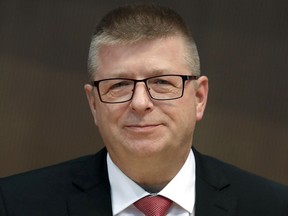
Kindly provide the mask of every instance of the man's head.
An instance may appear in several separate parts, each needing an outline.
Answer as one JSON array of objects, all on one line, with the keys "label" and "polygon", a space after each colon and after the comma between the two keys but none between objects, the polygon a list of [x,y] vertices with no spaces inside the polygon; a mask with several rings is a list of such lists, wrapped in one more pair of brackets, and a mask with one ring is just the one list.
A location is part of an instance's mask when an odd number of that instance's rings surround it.
[{"label": "man's head", "polygon": [[188,28],[181,17],[171,9],[165,7],[154,5],[127,5],[129,6],[120,7],[112,11],[105,16],[103,18],[98,25],[92,39],[89,52],[88,67],[89,75],[91,80],[94,80],[99,65],[98,54],[100,49],[103,45],[122,44],[133,44],[142,41],[165,38],[173,36],[178,36],[182,38],[185,44],[185,52],[183,57],[193,72],[193,74],[199,76],[200,74],[200,67],[199,58],[195,42]]},{"label": "man's head", "polygon": [[[195,124],[202,118],[206,103],[208,91],[208,77],[202,76],[195,80],[194,76],[200,74],[198,56],[196,47],[182,19],[174,12],[168,9],[156,6],[128,6],[113,11],[106,16],[97,27],[96,35],[94,36],[91,44],[89,60],[91,79],[96,82],[85,85],[85,90],[94,119],[113,162],[128,176],[140,184],[149,184],[153,181],[160,181],[152,184],[161,184],[170,180],[179,170],[185,161],[191,148]],[[162,177],[155,179],[156,174]]]}]

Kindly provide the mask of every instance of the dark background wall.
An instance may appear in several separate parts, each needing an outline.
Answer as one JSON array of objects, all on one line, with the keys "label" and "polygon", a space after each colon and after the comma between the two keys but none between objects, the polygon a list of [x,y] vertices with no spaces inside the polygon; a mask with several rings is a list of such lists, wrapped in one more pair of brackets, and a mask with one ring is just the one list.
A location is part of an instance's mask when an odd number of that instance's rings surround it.
[{"label": "dark background wall", "polygon": [[[0,176],[5,176],[53,164],[86,154],[91,154],[104,146],[94,125],[82,86],[87,81],[86,70],[87,52],[93,28],[98,20],[108,11],[117,6],[135,1],[90,0],[82,1],[40,1],[0,0]],[[180,13],[190,25],[197,41],[202,65],[202,73],[209,77],[210,89],[208,106],[203,120],[197,127],[194,144],[199,150],[250,171],[282,183],[288,184],[288,72],[288,4],[286,0],[188,0],[168,1],[160,0],[155,2],[170,6]]]}]

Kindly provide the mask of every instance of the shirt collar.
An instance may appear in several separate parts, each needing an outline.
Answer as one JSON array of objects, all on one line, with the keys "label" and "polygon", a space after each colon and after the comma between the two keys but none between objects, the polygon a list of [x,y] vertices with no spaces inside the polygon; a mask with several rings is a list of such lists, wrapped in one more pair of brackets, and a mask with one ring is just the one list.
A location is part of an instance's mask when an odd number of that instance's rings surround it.
[{"label": "shirt collar", "polygon": [[160,195],[164,196],[170,199],[175,203],[176,203],[190,213],[192,213],[194,207],[195,199],[195,161],[193,153],[191,149],[190,152],[186,160],[186,161],[180,170],[174,178],[170,181],[168,185],[159,192],[159,196]]},{"label": "shirt collar", "polygon": [[[180,170],[177,174],[158,194],[166,197],[170,199],[175,203],[176,203],[187,211],[192,213],[194,207],[195,199],[195,162],[194,155],[191,149],[189,155],[184,164]],[[111,189],[112,208],[114,216],[119,213],[138,200],[150,194],[144,190],[137,184],[122,172],[113,162],[107,153],[107,160],[108,172]]]}]

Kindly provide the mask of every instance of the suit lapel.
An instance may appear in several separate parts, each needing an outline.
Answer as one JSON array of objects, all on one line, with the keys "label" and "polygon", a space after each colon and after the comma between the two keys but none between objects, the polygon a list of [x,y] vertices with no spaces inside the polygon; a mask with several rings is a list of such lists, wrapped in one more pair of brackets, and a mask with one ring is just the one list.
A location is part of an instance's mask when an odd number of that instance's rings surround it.
[{"label": "suit lapel", "polygon": [[106,157],[107,153],[106,148],[97,154],[93,161],[89,161],[88,163],[84,165],[82,169],[77,175],[73,182],[76,192],[69,198],[68,203],[68,208],[69,216],[112,216],[112,210],[110,192],[110,186],[108,176],[106,161]]},{"label": "suit lapel", "polygon": [[[75,193],[68,199],[67,208],[69,216],[112,216],[112,209],[110,191],[110,187],[107,168],[106,159],[107,151],[104,149],[95,156],[93,161],[89,161],[76,176],[73,182],[75,189]],[[195,216],[236,216],[236,211],[237,199],[229,194],[230,183],[227,177],[221,170],[218,163],[213,159],[202,155],[193,148],[196,164],[196,193]]]},{"label": "suit lapel", "polygon": [[104,186],[99,185],[99,186],[89,190],[88,192],[84,192],[79,194],[72,197],[71,198],[68,204],[68,206],[69,216],[111,216],[112,214],[111,202],[110,197],[110,191]]},{"label": "suit lapel", "polygon": [[195,216],[232,216],[236,215],[236,209],[237,201],[236,197],[229,195],[230,184],[229,180],[226,176],[222,171],[217,162],[216,164],[214,159],[204,156],[199,153],[194,149],[193,150],[195,156],[196,164],[196,195],[195,212]]}]

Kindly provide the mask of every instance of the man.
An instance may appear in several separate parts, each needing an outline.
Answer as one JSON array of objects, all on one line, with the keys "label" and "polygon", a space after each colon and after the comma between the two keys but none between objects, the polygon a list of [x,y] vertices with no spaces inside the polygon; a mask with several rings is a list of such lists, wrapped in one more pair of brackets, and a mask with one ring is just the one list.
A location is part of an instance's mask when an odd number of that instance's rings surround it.
[{"label": "man", "polygon": [[[0,191],[0,216],[7,216],[47,216],[79,215],[83,216],[128,215],[145,215],[240,216],[288,216],[288,188],[245,172],[212,158],[199,154],[192,146],[193,135],[196,122],[201,120],[207,100],[208,92],[208,78],[200,75],[199,59],[195,43],[181,17],[168,8],[152,5],[122,6],[107,14],[100,22],[92,39],[89,56],[89,72],[91,83],[84,86],[95,123],[99,129],[106,147],[94,156],[87,156],[54,166],[7,178],[1,180]],[[162,213],[150,213],[159,209]]]}]

